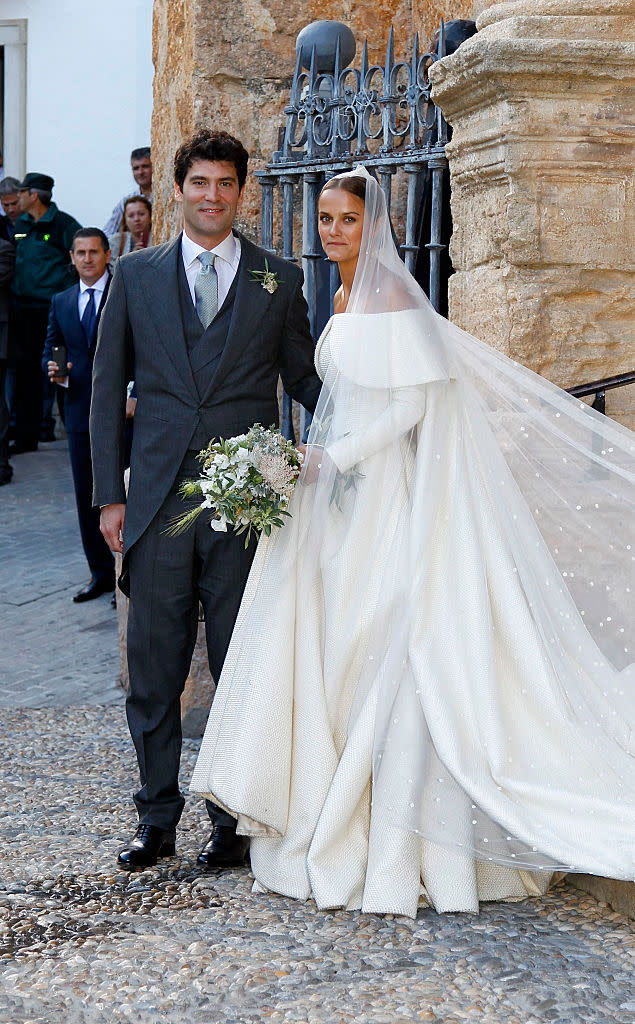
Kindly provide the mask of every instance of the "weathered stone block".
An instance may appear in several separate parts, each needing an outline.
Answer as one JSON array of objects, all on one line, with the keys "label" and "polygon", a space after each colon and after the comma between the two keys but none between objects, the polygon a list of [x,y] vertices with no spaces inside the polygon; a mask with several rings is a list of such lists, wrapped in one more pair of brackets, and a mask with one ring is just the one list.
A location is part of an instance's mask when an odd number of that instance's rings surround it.
[{"label": "weathered stone block", "polygon": [[[635,63],[634,28],[627,0],[531,0],[490,6],[478,16],[479,34],[430,70],[434,96],[454,129],[449,149],[454,233],[450,252],[457,273],[450,282],[450,318],[474,334],[563,386],[582,384],[633,369],[632,328],[634,313],[634,155],[627,130],[635,97]],[[635,394],[632,388],[607,395],[607,412],[635,427]],[[601,44],[609,36],[611,49]]]}]

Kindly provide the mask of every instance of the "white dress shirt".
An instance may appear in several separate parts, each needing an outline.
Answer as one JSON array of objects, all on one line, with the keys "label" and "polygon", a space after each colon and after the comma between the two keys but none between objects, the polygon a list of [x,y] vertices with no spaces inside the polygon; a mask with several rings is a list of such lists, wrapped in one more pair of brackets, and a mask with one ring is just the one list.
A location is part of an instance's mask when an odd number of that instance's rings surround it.
[{"label": "white dress shirt", "polygon": [[[79,283],[78,304],[78,311],[80,322],[89,300],[88,289],[92,287],[94,294],[95,313],[97,313],[103,300],[104,293],[109,275],[108,271],[105,271],[103,275],[92,285],[86,285],[81,279]],[[62,387],[68,388],[69,384],[69,379],[67,375],[61,383]]]},{"label": "white dress shirt", "polygon": [[211,250],[207,250],[202,246],[190,239],[184,230],[182,234],[182,256],[186,275],[193,303],[196,304],[195,291],[195,282],[202,265],[198,259],[199,252],[211,251],[216,257],[215,266],[218,282],[218,308],[220,309],[230,289],[238,268],[241,252],[240,238],[231,233],[217,246]]},{"label": "white dress shirt", "polygon": [[79,284],[78,307],[80,321],[89,301],[88,289],[92,288],[94,292],[95,313],[97,313],[101,304],[108,279],[108,271],[105,271],[103,275],[92,285],[88,285],[80,280]]}]

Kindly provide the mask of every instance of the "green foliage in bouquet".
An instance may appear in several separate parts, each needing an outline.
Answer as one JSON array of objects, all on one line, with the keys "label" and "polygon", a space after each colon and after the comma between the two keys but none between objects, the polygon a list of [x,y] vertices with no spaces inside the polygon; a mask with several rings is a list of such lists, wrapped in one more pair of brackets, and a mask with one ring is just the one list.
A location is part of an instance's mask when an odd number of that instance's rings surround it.
[{"label": "green foliage in bouquet", "polygon": [[169,536],[176,536],[190,527],[206,508],[211,511],[210,528],[225,533],[230,525],[238,534],[245,534],[245,548],[249,543],[252,532],[270,534],[273,527],[281,527],[288,513],[287,507],[302,467],[303,456],[275,427],[265,428],[257,422],[247,433],[227,439],[214,440],[197,456],[202,464],[202,473],[197,479],[185,481],[179,490],[184,500],[203,499],[195,507],[171,520],[165,531]]}]

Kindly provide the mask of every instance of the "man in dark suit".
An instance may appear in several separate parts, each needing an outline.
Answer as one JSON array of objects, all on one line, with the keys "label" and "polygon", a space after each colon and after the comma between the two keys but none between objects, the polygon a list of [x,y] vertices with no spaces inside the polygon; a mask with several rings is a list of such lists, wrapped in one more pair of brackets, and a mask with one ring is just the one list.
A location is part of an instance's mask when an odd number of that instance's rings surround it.
[{"label": "man in dark suit", "polygon": [[[147,866],[174,852],[175,830],[185,803],[177,785],[181,745],[180,700],[195,644],[199,600],[204,610],[210,673],[219,677],[255,549],[234,533],[213,532],[203,516],[190,530],[173,539],[165,535],[166,524],[186,507],[178,492],[181,481],[201,471],[195,455],[214,437],[229,437],[248,430],[256,421],[268,425],[278,420],[277,383],[280,374],[288,393],[313,412],[321,386],[313,365],[314,344],[311,338],[300,270],[249,242],[232,227],[246,178],[248,155],[241,143],[224,132],[200,131],[180,147],[175,158],[175,198],[183,210],[184,230],[175,241],[121,257],[117,264],[101,323],[94,370],[91,429],[96,504],[101,506],[102,531],[112,549],[124,553],[120,587],[129,593],[128,658],[130,685],[126,712],[140,767],[141,787],[135,795],[140,824],[131,842],[119,853],[119,866],[128,869]],[[243,863],[247,841],[235,835],[235,820],[208,802],[213,830],[198,859],[204,869]],[[137,399],[127,502],[123,483],[125,385],[135,378]],[[278,280],[271,293],[249,272],[265,270],[265,258]]]},{"label": "man in dark suit", "polygon": [[[107,236],[98,228],[83,228],[76,232],[72,243],[71,258],[79,277],[79,283],[52,297],[42,363],[45,374],[53,381],[65,388],[65,420],[82,544],[91,574],[90,580],[72,599],[77,603],[88,601],[115,589],[114,559],[100,531],[98,510],[93,507],[92,496],[93,485],[89,433],[89,418],[92,384],[92,372],[99,320],[110,285],[110,253]],[[67,366],[62,368],[52,358],[52,346],[66,346]]]},{"label": "man in dark suit", "polygon": [[9,321],[11,298],[10,290],[15,266],[15,248],[12,242],[6,238],[0,238],[0,486],[7,484],[11,481],[13,473],[12,467],[9,461],[9,413],[5,396],[5,384],[9,353]]}]

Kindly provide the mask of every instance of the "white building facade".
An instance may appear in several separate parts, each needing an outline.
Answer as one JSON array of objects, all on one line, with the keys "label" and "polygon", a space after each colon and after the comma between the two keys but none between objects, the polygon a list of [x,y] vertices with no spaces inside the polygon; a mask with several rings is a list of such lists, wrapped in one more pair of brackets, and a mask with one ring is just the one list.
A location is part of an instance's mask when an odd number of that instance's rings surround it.
[{"label": "white building facade", "polygon": [[0,131],[5,174],[21,178],[28,170],[51,174],[55,180],[54,199],[59,207],[75,216],[81,224],[102,227],[119,197],[134,189],[129,160],[131,149],[150,144],[153,69],[151,56],[153,0],[112,0],[98,5],[81,0],[0,0]]}]

